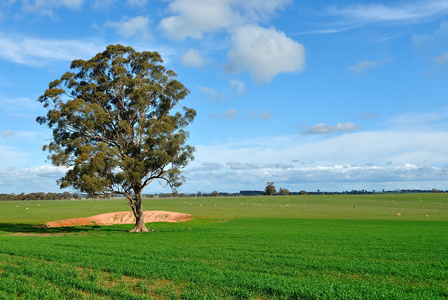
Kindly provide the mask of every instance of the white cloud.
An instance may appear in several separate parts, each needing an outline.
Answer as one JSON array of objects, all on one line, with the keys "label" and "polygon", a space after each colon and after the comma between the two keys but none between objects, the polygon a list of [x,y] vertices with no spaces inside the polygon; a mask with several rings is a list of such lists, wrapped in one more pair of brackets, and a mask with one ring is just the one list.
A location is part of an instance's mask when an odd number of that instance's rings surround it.
[{"label": "white cloud", "polygon": [[237,80],[230,80],[229,83],[230,86],[234,88],[237,94],[240,95],[244,93],[245,91],[245,83],[241,81]]},{"label": "white cloud", "polygon": [[11,136],[14,135],[14,131],[10,130],[5,130],[7,131],[0,132],[0,138],[5,137]]},{"label": "white cloud", "polygon": [[416,24],[441,17],[443,17],[448,11],[448,2],[443,0],[432,0],[428,1],[412,1],[404,2],[400,5],[390,6],[379,4],[365,4],[353,5],[342,8],[332,7],[326,11],[331,15],[340,16],[345,18],[348,22],[360,24],[379,23],[396,25],[394,24],[402,25],[403,23],[412,24]]},{"label": "white cloud", "polygon": [[229,110],[225,110],[222,114],[215,113],[211,115],[211,119],[212,118],[219,120],[223,120],[226,121],[235,119],[236,117],[240,115],[241,112],[237,109],[227,109]]},{"label": "white cloud", "polygon": [[310,189],[332,190],[339,191],[355,189],[408,188],[430,188],[437,187],[444,188],[448,179],[448,160],[446,156],[446,150],[448,146],[448,132],[430,132],[409,130],[404,131],[364,132],[352,133],[318,141],[311,137],[302,135],[300,140],[297,136],[281,137],[264,137],[248,140],[230,140],[224,144],[218,145],[198,146],[196,156],[199,161],[206,161],[219,167],[211,171],[194,169],[200,162],[194,162],[186,169],[186,182],[181,190],[188,191],[189,186],[194,186],[194,190],[209,191],[206,189],[235,192],[244,189],[263,189],[266,181],[274,181],[276,185],[286,187],[291,190]]},{"label": "white cloud", "polygon": [[448,120],[448,109],[444,108],[439,110],[438,112],[420,113],[405,113],[395,117],[390,120],[389,123],[393,128],[410,127],[421,127],[431,125],[431,126],[438,125],[445,127]]},{"label": "white cloud", "polygon": [[310,127],[306,127],[303,133],[301,134],[327,134],[335,132],[348,132],[360,129],[360,126],[357,125],[352,123],[339,123],[335,126],[328,125],[324,123],[320,123]]},{"label": "white cloud", "polygon": [[205,0],[175,0],[170,3],[169,8],[174,15],[163,19],[160,23],[161,29],[166,33],[169,38],[181,40],[189,37],[198,39],[202,38],[204,32],[210,32],[225,29],[236,24],[240,23],[240,16],[231,9],[229,1],[225,0],[217,0],[213,1]]},{"label": "white cloud", "polygon": [[236,118],[240,113],[240,111],[236,109],[229,109],[224,112],[224,120],[228,120]]},{"label": "white cloud", "polygon": [[169,38],[181,40],[188,38],[193,38],[198,39],[202,38],[204,33],[220,31],[232,31],[238,26],[266,21],[276,14],[274,13],[280,9],[284,9],[292,0],[272,0],[268,1],[260,0],[250,0],[246,1],[232,0],[216,0],[212,1],[206,0],[172,0],[169,6],[169,10],[174,14],[164,19],[160,22],[160,28],[166,33]]},{"label": "white cloud", "polygon": [[133,18],[125,18],[119,22],[107,22],[106,25],[107,26],[116,28],[120,35],[128,38],[134,36],[138,36],[139,38],[148,39],[152,36],[149,31],[149,25],[150,21],[149,17],[142,16],[138,16]]},{"label": "white cloud", "polygon": [[127,2],[126,3],[133,7],[141,7],[145,6],[148,2],[148,0],[127,0]]},{"label": "white cloud", "polygon": [[210,60],[203,57],[198,51],[193,49],[189,49],[181,58],[181,61],[185,66],[190,67],[199,68],[205,65]]},{"label": "white cloud", "polygon": [[366,119],[374,119],[378,118],[377,114],[365,112],[364,110],[363,114],[363,118]]},{"label": "white cloud", "polygon": [[55,192],[58,188],[56,181],[65,175],[66,169],[61,167],[57,167],[49,165],[42,165],[33,167],[0,169],[0,190],[5,193],[15,193],[48,192]]},{"label": "white cloud", "polygon": [[353,73],[358,74],[372,68],[375,68],[380,67],[387,63],[391,61],[391,58],[386,58],[386,59],[379,61],[363,61],[349,67],[349,70]]},{"label": "white cloud", "polygon": [[112,6],[113,6],[116,1],[117,3],[117,0],[94,0],[93,6],[97,9],[108,9]]},{"label": "white cloud", "polygon": [[299,72],[303,70],[305,63],[305,49],[303,45],[287,37],[283,32],[272,29],[267,29],[257,26],[247,26],[237,29],[232,39],[232,47],[228,54],[229,63],[225,69],[228,73],[233,73],[244,70],[248,70],[253,78],[260,82],[270,82],[274,76],[283,73]]},{"label": "white cloud", "polygon": [[446,53],[445,53],[441,55],[434,57],[433,60],[434,62],[440,65],[444,65],[444,64],[448,63],[448,52]]},{"label": "white cloud", "polygon": [[421,52],[425,52],[434,53],[434,52],[439,53],[443,51],[446,51],[446,47],[448,38],[448,21],[441,22],[439,27],[434,33],[430,34],[424,34],[418,35],[416,34],[412,35],[412,41],[415,47]]},{"label": "white cloud", "polygon": [[25,11],[34,13],[35,12],[44,15],[50,16],[54,16],[53,10],[60,8],[67,8],[73,10],[77,10],[81,8],[85,0],[35,0],[33,1],[23,1],[22,8]]},{"label": "white cloud", "polygon": [[208,99],[214,101],[225,101],[226,97],[224,93],[218,93],[216,89],[203,86],[199,86],[198,89],[207,96]]},{"label": "white cloud", "polygon": [[59,60],[68,61],[79,58],[89,58],[101,51],[104,50],[104,46],[93,42],[87,42],[76,40],[47,40],[30,37],[13,37],[0,33],[0,59],[10,61],[16,63],[40,67]]},{"label": "white cloud", "polygon": [[263,111],[261,114],[261,118],[264,119],[272,119],[273,117],[271,113],[267,111]]},{"label": "white cloud", "polygon": [[[19,165],[24,165],[29,162],[28,161],[31,155],[29,153],[22,151],[20,151],[17,147],[13,147],[8,145],[4,145],[0,144],[0,157],[2,157],[2,161],[0,161],[0,167],[13,167]],[[7,137],[7,135],[5,135],[1,137]]]}]

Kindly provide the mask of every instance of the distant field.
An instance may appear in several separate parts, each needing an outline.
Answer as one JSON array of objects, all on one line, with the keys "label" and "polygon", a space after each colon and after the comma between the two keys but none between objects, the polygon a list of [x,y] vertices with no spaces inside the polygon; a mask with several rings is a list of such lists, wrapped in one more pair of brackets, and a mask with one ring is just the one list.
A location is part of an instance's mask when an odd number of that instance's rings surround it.
[{"label": "distant field", "polygon": [[[349,219],[372,220],[407,220],[448,221],[448,194],[440,193],[433,193],[429,194],[399,194],[355,195],[283,196],[233,197],[177,198],[165,198],[145,199],[143,205],[144,210],[164,210],[191,214],[196,217],[208,217],[228,219],[233,218],[288,218],[311,219]],[[45,222],[78,217],[86,217],[103,213],[130,210],[124,198],[115,198],[102,200],[10,201],[0,202],[0,223],[44,224]],[[399,213],[399,218],[395,215]]]},{"label": "distant field", "polygon": [[149,225],[156,232],[135,234],[125,233],[133,225],[94,226],[67,228],[37,228],[33,226],[58,219],[89,216],[107,212],[128,210],[125,199],[64,201],[38,201],[0,202],[0,299],[341,299],[446,299],[448,295],[448,194],[408,194],[407,195],[238,197],[149,199],[144,203],[145,210],[164,210],[189,213],[198,218],[185,223],[154,223]]}]

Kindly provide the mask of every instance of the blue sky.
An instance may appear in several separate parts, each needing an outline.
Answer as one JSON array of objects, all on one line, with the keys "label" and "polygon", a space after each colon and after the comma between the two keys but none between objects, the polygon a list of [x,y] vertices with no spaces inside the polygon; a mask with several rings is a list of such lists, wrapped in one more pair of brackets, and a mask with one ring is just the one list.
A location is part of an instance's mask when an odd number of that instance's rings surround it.
[{"label": "blue sky", "polygon": [[[46,113],[36,100],[52,81],[68,71],[71,60],[90,58],[110,44],[128,45],[139,51],[159,51],[167,65],[191,91],[184,104],[197,110],[198,116],[190,127],[189,143],[197,148],[196,159],[184,171],[186,181],[179,192],[263,190],[268,180],[291,191],[308,190],[342,191],[356,189],[448,189],[448,1],[437,0],[381,1],[203,0],[2,0],[0,6],[0,193],[46,192],[59,190],[55,182],[64,171],[50,165],[41,149],[52,138],[49,129],[35,123],[35,117]],[[156,182],[146,188],[145,193],[169,192]]]}]

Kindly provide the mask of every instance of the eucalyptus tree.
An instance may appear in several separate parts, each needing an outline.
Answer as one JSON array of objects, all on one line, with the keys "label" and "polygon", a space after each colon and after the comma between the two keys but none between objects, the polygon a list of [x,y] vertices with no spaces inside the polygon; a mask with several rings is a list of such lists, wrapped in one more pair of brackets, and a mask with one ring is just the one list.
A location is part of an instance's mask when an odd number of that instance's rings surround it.
[{"label": "eucalyptus tree", "polygon": [[58,79],[49,83],[49,88],[38,99],[47,110],[46,115],[37,117],[37,123],[48,125],[52,129],[53,137],[50,143],[42,148],[49,153],[49,158],[54,165],[68,167],[64,177],[57,181],[61,188],[71,187],[89,194],[124,195],[136,219],[136,223],[133,232],[151,231],[145,226],[142,204],[142,193],[145,187],[155,180],[160,181],[174,189],[178,188],[184,180],[181,171],[193,158],[194,147],[186,144],[189,134],[185,127],[195,119],[196,111],[186,107],[180,108],[179,103],[189,94],[189,90],[177,80],[174,72],[165,68],[160,54],[156,52],[137,52],[133,48],[120,45],[109,45],[106,50],[88,60],[76,59],[71,64],[71,70]]},{"label": "eucalyptus tree", "polygon": [[274,185],[274,182],[267,182],[266,185],[267,185],[265,189],[265,193],[263,194],[268,195],[272,195],[277,193],[276,189]]}]

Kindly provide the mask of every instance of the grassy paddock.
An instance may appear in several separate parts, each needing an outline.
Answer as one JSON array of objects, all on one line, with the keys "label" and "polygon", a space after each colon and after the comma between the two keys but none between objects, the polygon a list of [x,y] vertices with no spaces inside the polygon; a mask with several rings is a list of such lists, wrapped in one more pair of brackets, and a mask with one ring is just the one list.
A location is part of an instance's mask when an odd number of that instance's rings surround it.
[{"label": "grassy paddock", "polygon": [[[42,201],[34,209],[30,206],[36,202],[0,202],[0,299],[214,299],[446,299],[448,295],[448,245],[447,200],[444,194],[405,195],[256,197],[156,199],[146,201],[145,209],[180,211],[203,217],[184,223],[152,223],[155,232],[135,234],[123,233],[133,225],[95,226],[68,228],[37,228],[33,226],[51,220],[127,209],[123,199],[92,201]],[[29,206],[22,217],[17,214],[23,204]],[[57,205],[68,205],[70,209],[59,211]]]},{"label": "grassy paddock", "polygon": [[[164,210],[191,214],[195,217],[208,217],[229,219],[234,218],[288,218],[311,219],[352,219],[375,220],[413,220],[448,221],[448,194],[440,193],[433,193],[429,194],[398,194],[354,195],[285,196],[231,197],[177,198],[165,198],[145,199],[143,205],[144,210]],[[7,223],[42,224],[46,222],[70,218],[85,217],[110,212],[131,210],[123,197],[101,200],[10,201],[0,202],[0,222]],[[399,213],[399,218],[395,215]]]}]

